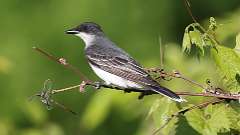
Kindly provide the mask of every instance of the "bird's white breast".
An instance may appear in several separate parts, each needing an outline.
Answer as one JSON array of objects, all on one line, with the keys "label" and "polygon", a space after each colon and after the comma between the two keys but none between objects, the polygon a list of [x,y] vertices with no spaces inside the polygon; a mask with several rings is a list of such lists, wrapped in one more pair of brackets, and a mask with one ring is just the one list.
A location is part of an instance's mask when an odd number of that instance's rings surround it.
[{"label": "bird's white breast", "polygon": [[114,85],[125,88],[142,88],[141,86],[135,83],[128,80],[122,78],[113,74],[107,72],[94,66],[90,64],[91,67],[96,74],[109,85],[111,84]]}]

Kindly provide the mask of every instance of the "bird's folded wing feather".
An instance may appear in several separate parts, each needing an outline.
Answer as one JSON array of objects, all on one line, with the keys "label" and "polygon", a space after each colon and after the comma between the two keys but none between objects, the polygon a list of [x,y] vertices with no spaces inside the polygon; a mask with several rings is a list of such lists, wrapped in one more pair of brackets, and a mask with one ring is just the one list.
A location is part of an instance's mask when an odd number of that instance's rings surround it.
[{"label": "bird's folded wing feather", "polygon": [[148,85],[159,86],[159,84],[151,78],[149,74],[145,71],[143,69],[135,60],[130,57],[124,56],[112,56],[101,54],[93,53],[95,54],[88,55],[87,53],[87,58],[90,63],[95,66],[105,71],[123,78],[127,80],[132,81],[139,84],[144,85]]}]

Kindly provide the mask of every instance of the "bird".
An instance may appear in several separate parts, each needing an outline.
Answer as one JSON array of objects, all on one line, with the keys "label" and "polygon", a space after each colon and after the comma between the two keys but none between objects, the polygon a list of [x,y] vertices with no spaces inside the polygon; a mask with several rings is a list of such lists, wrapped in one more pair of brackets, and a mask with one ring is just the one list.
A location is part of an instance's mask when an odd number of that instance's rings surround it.
[{"label": "bird", "polygon": [[141,65],[126,52],[120,48],[106,36],[101,27],[101,26],[96,23],[92,22],[84,22],[79,25],[66,31],[66,34],[71,34],[81,38],[85,44],[84,52],[90,66],[97,76],[105,82],[105,84],[110,85],[116,86],[122,88],[131,88],[148,91],[148,90],[156,92],[171,99],[175,101],[181,102],[185,100],[179,96],[175,93],[167,88],[162,86],[149,75],[144,69],[142,65]]}]

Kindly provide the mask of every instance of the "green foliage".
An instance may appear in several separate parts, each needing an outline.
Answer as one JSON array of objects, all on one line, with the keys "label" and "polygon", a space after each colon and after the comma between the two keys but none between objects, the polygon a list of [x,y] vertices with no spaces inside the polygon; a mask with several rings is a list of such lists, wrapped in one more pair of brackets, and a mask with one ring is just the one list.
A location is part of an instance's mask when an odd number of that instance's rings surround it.
[{"label": "green foliage", "polygon": [[216,46],[216,50],[212,50],[213,57],[215,62],[217,66],[220,70],[219,73],[223,80],[226,84],[226,86],[230,92],[235,92],[235,93],[240,91],[240,59],[239,50],[240,46],[239,39],[240,38],[239,33],[236,37],[236,44],[234,48],[232,49],[227,47],[221,46]]},{"label": "green foliage", "polygon": [[239,102],[231,102],[229,105],[228,109],[227,107],[228,115],[228,116],[231,122],[231,129],[238,130],[236,131],[240,132],[240,108],[239,110],[240,106]]},{"label": "green foliage", "polygon": [[215,46],[214,42],[215,44],[214,38],[212,41],[210,33],[214,33],[217,27],[215,19],[212,17],[211,16],[209,27],[207,31],[198,23],[193,23],[187,26],[185,29],[182,45],[182,49],[184,53],[185,52],[190,53],[192,47],[196,47],[196,54],[199,56],[204,56],[205,50],[208,46],[213,47]]},{"label": "green foliage", "polygon": [[186,27],[184,34],[182,48],[182,50],[188,52],[186,53],[190,53],[191,49],[192,46],[194,45],[198,49],[197,53],[199,53],[202,57],[204,54],[204,47],[206,46],[203,36],[204,36],[202,32],[199,30],[199,26],[201,26],[197,23],[193,23]]},{"label": "green foliage", "polygon": [[240,91],[240,58],[239,51],[240,45],[239,34],[236,38],[236,45],[234,49],[233,49],[219,45],[216,39],[215,38],[215,32],[217,28],[217,24],[214,18],[212,17],[211,16],[209,26],[207,30],[204,29],[200,24],[196,23],[190,24],[190,25],[186,27],[183,40],[183,44],[182,45],[183,51],[190,52],[193,45],[200,49],[195,52],[203,57],[204,53],[204,49],[208,46],[211,48],[211,52],[213,56],[213,60],[214,60],[219,70],[219,76],[221,76],[223,81],[226,82],[226,86],[230,92],[236,92]]},{"label": "green foliage", "polygon": [[[168,100],[170,99],[164,98],[160,98],[162,99],[156,99],[153,103],[148,114],[148,117],[152,117],[156,127],[160,127],[165,124],[168,120],[169,117],[172,117],[170,116],[178,111],[178,107],[177,107],[175,102]],[[173,118],[160,132],[163,134],[168,134],[168,135],[172,134],[176,134],[175,133],[176,124],[178,120],[177,118]]]},{"label": "green foliage", "polygon": [[226,105],[224,104],[221,104],[217,105],[210,105],[203,110],[197,109],[191,111],[186,113],[186,118],[190,125],[197,131],[202,134],[207,135],[216,135],[220,132],[226,132],[230,130],[231,124],[231,123],[228,117],[228,112],[226,109]]},{"label": "green foliage", "polygon": [[[239,53],[240,45],[240,35],[238,34],[236,38],[236,46],[232,49],[219,44],[215,37],[215,32],[218,26],[214,18],[211,17],[209,26],[207,31],[199,24],[191,24],[186,28],[183,40],[183,51],[189,53],[194,45],[201,49],[195,53],[204,55],[204,48],[209,46],[211,50],[211,54],[216,65],[215,65],[218,70],[216,72],[221,78],[224,83],[224,87],[229,91],[233,93],[236,93],[240,91],[240,57]],[[193,128],[201,134],[208,135],[216,135],[219,133],[231,133],[233,129],[238,133],[240,132],[239,123],[239,103],[235,102],[231,102],[230,105],[222,104],[214,105],[210,105],[204,109],[196,109],[186,113],[186,119],[192,128]],[[189,31],[190,26],[192,29]]]},{"label": "green foliage", "polygon": [[238,54],[236,53],[236,49],[233,49],[222,46],[216,46],[217,50],[212,50],[213,57],[215,62],[217,66],[220,70],[219,74],[223,79],[224,82],[226,82],[226,86],[230,92],[235,92],[235,93],[240,91],[240,84],[239,80],[240,68],[240,58]]}]

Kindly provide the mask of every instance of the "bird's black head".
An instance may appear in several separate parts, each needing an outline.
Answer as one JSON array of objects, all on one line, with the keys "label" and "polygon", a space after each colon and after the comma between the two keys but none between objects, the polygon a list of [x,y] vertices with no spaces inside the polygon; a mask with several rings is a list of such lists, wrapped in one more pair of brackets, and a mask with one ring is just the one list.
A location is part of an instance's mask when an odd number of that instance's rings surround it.
[{"label": "bird's black head", "polygon": [[80,34],[78,33],[83,32],[89,34],[99,34],[103,33],[103,32],[100,26],[97,24],[93,22],[85,22],[76,27],[66,31],[67,34]]}]

